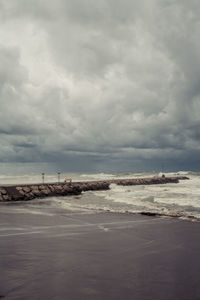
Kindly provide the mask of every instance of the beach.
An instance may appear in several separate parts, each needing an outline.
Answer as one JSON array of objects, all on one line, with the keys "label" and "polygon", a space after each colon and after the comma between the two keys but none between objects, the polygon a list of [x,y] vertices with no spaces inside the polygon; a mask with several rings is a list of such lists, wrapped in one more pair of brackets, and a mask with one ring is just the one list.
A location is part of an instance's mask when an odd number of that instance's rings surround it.
[{"label": "beach", "polygon": [[31,213],[22,210],[18,210],[15,205],[1,205],[0,215],[1,225],[0,230],[0,268],[1,272],[0,289],[0,298],[25,300],[48,299],[65,299],[76,300],[80,299],[105,300],[124,299],[145,300],[149,299],[176,300],[200,299],[200,289],[199,285],[200,269],[199,255],[200,251],[199,228],[199,223],[180,220],[176,218],[152,217],[139,215],[105,212],[82,213],[68,210],[64,212],[58,208],[43,208],[43,214]]}]

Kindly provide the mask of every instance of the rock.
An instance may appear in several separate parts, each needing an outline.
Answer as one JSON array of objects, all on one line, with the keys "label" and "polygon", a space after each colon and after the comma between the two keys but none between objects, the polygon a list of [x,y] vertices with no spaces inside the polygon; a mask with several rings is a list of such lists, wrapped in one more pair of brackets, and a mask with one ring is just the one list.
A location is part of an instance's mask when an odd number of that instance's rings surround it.
[{"label": "rock", "polygon": [[46,195],[48,195],[52,192],[47,188],[42,190],[41,189],[41,194]]},{"label": "rock", "polygon": [[37,196],[40,196],[41,192],[40,193],[39,189],[32,189],[31,193],[32,191],[32,195],[33,194]]},{"label": "rock", "polygon": [[66,188],[65,186],[64,193],[66,195],[72,195],[73,193],[73,188],[70,187]]},{"label": "rock", "polygon": [[36,189],[38,189],[38,185],[34,185],[30,186],[31,190]]},{"label": "rock", "polygon": [[4,201],[8,201],[11,200],[9,196],[8,195],[4,195],[2,196]]},{"label": "rock", "polygon": [[88,189],[86,184],[85,184],[81,185],[82,192],[83,191],[87,191],[87,189]]},{"label": "rock", "polygon": [[74,186],[76,187],[72,187],[72,192],[70,192],[70,194],[77,195],[81,194],[82,190],[79,186]]},{"label": "rock", "polygon": [[25,195],[25,193],[22,189],[18,191],[20,192],[19,193],[23,196]]},{"label": "rock", "polygon": [[48,186],[51,191],[52,192],[56,191],[55,190],[54,186],[50,185]]},{"label": "rock", "polygon": [[150,212],[142,212],[139,214],[149,216],[159,216],[159,214],[158,213]]},{"label": "rock", "polygon": [[30,199],[34,199],[35,197],[35,196],[31,191],[28,195],[29,200]]},{"label": "rock", "polygon": [[178,179],[181,180],[188,180],[190,179],[186,176],[178,176]]},{"label": "rock", "polygon": [[17,190],[20,191],[22,190],[22,187],[16,187]]},{"label": "rock", "polygon": [[48,195],[50,193],[46,190],[42,190],[42,193],[46,195]]},{"label": "rock", "polygon": [[62,187],[58,185],[53,187],[56,189],[55,190],[56,193],[60,193],[64,191]]},{"label": "rock", "polygon": [[7,193],[7,192],[4,188],[0,188],[0,192],[2,195],[6,195]]},{"label": "rock", "polygon": [[38,188],[39,190],[43,190],[47,188],[46,187],[45,185],[39,185]]},{"label": "rock", "polygon": [[72,186],[70,185],[64,185],[63,187],[63,191],[67,191],[72,189]]},{"label": "rock", "polygon": [[29,193],[31,191],[30,187],[23,187],[23,191],[27,193]]}]

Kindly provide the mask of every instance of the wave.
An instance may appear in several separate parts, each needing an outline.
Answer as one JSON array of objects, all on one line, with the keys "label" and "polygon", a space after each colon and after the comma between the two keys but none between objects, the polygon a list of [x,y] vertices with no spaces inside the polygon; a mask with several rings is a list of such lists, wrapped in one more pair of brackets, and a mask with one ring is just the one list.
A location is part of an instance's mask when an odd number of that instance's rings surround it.
[{"label": "wave", "polygon": [[[174,184],[141,186],[119,186],[115,184],[110,184],[110,190],[104,191],[90,191],[90,195],[87,191],[84,195],[84,199],[88,200],[82,203],[83,206],[88,205],[93,209],[121,213],[135,213],[182,218],[190,220],[200,220],[200,194],[199,190],[200,178],[196,177],[188,181],[182,181],[178,184]],[[91,198],[91,201],[88,199]]]},{"label": "wave", "polygon": [[97,179],[110,179],[115,177],[115,176],[114,174],[100,173],[95,173],[93,174],[84,174],[80,175],[80,177],[85,178],[92,178],[96,180]]}]

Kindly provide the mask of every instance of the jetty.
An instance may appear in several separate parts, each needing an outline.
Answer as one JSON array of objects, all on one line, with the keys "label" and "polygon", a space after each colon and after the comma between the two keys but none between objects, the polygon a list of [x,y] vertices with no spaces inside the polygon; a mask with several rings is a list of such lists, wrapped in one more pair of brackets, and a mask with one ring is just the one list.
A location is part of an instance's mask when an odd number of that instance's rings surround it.
[{"label": "jetty", "polygon": [[47,183],[31,184],[27,184],[5,185],[0,187],[0,202],[15,201],[24,201],[31,200],[35,198],[39,198],[55,196],[63,196],[80,195],[82,192],[94,190],[108,190],[111,184],[126,186],[139,185],[151,185],[158,184],[177,183],[181,180],[190,179],[184,176],[170,177],[166,177],[161,177],[142,178],[124,179],[117,179],[111,180],[93,181],[73,182]]}]

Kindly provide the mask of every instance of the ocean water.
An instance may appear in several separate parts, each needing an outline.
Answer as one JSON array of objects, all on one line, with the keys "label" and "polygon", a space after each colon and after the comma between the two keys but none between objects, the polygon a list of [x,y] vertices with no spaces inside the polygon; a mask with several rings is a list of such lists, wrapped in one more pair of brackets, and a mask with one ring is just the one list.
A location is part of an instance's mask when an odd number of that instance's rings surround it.
[{"label": "ocean water", "polygon": [[[49,215],[60,212],[63,214],[76,213],[96,213],[106,211],[117,213],[153,213],[165,216],[170,216],[195,220],[200,220],[200,173],[196,172],[183,171],[175,173],[165,173],[166,176],[186,175],[190,180],[182,180],[177,184],[126,186],[118,186],[114,184],[110,184],[110,190],[104,191],[92,191],[84,192],[79,196],[52,197],[40,199],[36,199],[26,202],[18,202],[6,205],[1,202],[1,209],[14,210],[20,213],[45,214]],[[133,178],[159,176],[162,174],[150,173],[127,173],[107,174],[103,173],[89,174],[68,173],[60,175],[60,182],[67,178],[72,178],[73,181],[87,181],[126,178]],[[22,175],[0,175],[0,185],[8,184],[37,183],[42,182],[42,175],[30,174]],[[45,175],[45,182],[53,182],[58,181],[58,174]]]}]

